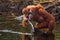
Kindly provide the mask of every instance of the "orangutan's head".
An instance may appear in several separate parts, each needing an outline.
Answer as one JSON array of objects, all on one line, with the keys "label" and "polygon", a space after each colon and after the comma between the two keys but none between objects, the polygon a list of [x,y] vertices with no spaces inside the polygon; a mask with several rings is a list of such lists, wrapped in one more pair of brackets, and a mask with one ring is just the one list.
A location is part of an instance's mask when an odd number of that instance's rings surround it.
[{"label": "orangutan's head", "polygon": [[33,14],[34,9],[33,11],[33,9],[37,6],[33,5],[30,5],[28,6],[22,9],[24,10],[22,10],[23,16],[24,14],[27,19],[31,19],[31,18]]},{"label": "orangutan's head", "polygon": [[[36,17],[36,14],[35,14],[40,8],[43,9],[44,9],[42,5],[38,4],[39,5],[28,5],[27,7],[23,8],[22,13],[24,14],[22,15],[26,15],[22,18],[25,18],[29,20],[31,20],[33,16],[33,13]],[[24,20],[25,22],[27,21],[25,20]],[[23,23],[24,23],[24,22],[23,21]]]}]

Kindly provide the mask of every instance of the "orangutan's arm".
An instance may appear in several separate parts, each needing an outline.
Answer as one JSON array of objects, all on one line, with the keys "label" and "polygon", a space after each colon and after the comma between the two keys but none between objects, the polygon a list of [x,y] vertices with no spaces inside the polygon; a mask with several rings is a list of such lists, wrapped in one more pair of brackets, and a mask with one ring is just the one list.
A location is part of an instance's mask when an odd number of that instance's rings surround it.
[{"label": "orangutan's arm", "polygon": [[25,17],[25,13],[23,16],[22,25],[24,27],[26,27],[27,23],[27,18]]},{"label": "orangutan's arm", "polygon": [[27,24],[26,20],[22,20],[22,26],[25,27],[26,27]]},{"label": "orangutan's arm", "polygon": [[56,22],[52,20],[49,22],[48,29],[49,27],[49,31],[53,31],[51,30],[55,29],[56,25]]},{"label": "orangutan's arm", "polygon": [[[39,10],[41,15],[42,14],[48,19],[46,21],[50,22],[47,24],[48,26],[49,31],[51,31],[56,27],[55,18],[53,15],[49,14],[46,10],[41,9]],[[44,25],[44,24],[43,23],[43,25]]]},{"label": "orangutan's arm", "polygon": [[42,28],[46,26],[47,24],[47,22],[45,21],[41,23],[36,22],[35,24],[35,28]]},{"label": "orangutan's arm", "polygon": [[38,29],[45,28],[47,25],[48,29],[48,33],[50,31],[53,31],[55,29],[56,23],[54,21],[50,21],[48,24],[46,21],[41,23],[36,23],[35,26],[35,28],[40,28]]}]

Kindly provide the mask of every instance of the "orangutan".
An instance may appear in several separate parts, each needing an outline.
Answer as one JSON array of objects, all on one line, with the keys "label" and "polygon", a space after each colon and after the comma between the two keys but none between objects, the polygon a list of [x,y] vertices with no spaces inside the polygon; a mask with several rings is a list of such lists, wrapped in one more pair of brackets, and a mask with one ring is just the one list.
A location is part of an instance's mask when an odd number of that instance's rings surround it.
[{"label": "orangutan", "polygon": [[[39,5],[30,5],[24,8],[23,8],[22,12],[23,10],[23,16],[24,14],[27,19],[28,17],[30,21],[31,20],[36,21],[35,28],[39,28],[37,29],[41,28],[39,29],[46,27],[47,25],[49,30],[47,31],[51,31],[55,28],[56,24],[55,21],[55,17],[51,14],[46,11],[42,6],[38,4]],[[31,15],[31,16],[30,17],[30,15]],[[22,22],[23,22],[23,21],[22,20]],[[25,20],[25,22],[26,22],[26,21]],[[25,24],[25,23],[24,22],[24,24]]]},{"label": "orangutan", "polygon": [[[49,33],[53,31],[56,25],[55,20],[55,18],[52,14],[48,13],[42,5],[38,4],[39,5],[28,5],[27,7],[23,8],[22,12],[23,14],[24,15],[25,15],[26,20],[25,20],[22,21],[22,25],[25,27],[27,23],[28,18],[30,20],[32,20],[36,22],[36,23],[34,27],[36,29],[40,29],[40,30],[44,29],[42,30],[47,32],[45,33],[49,32]],[[22,18],[24,19],[24,17]],[[45,29],[46,29],[46,30],[45,31]]]}]

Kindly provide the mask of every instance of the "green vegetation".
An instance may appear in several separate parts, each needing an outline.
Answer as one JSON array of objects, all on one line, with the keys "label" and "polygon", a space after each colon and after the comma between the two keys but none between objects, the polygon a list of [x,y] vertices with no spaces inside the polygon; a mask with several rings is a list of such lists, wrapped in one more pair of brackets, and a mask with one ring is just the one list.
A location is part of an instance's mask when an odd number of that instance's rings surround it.
[{"label": "green vegetation", "polygon": [[55,32],[55,38],[56,40],[60,40],[60,24],[57,24]]},{"label": "green vegetation", "polygon": [[[12,18],[14,17],[4,16],[0,16],[0,30],[4,30],[5,29],[15,31],[20,32],[25,31],[26,32],[30,32],[30,27],[28,28],[29,27],[23,28],[20,24],[19,26],[20,23],[21,22],[14,19]],[[0,35],[0,40],[21,40],[21,35],[18,34],[6,33],[1,32]],[[27,24],[27,26],[28,26],[28,25]]]},{"label": "green vegetation", "polygon": [[[0,30],[6,29],[16,31],[20,32],[25,31],[26,32],[30,32],[30,27],[26,26],[28,27],[24,28],[20,25],[19,24],[20,22],[14,19],[13,18],[15,17],[4,16],[0,16]],[[21,35],[17,34],[7,33],[2,33],[1,31],[0,36],[0,40],[21,40]],[[59,28],[60,24],[57,24],[56,30],[54,31],[55,35],[55,39],[58,40],[60,40],[60,30],[59,32],[60,28],[60,26]]]}]

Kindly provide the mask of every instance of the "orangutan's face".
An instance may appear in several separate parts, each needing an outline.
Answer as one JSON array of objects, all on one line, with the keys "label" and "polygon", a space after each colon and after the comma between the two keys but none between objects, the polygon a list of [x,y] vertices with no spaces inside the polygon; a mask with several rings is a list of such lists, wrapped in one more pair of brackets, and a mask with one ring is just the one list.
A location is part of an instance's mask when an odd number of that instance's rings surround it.
[{"label": "orangutan's face", "polygon": [[27,10],[25,9],[24,8],[22,12],[23,14],[22,26],[25,27],[27,24],[27,20],[31,20],[32,16],[32,10],[28,10],[27,8]]},{"label": "orangutan's face", "polygon": [[26,18],[29,20],[31,20],[32,16],[32,12],[33,13],[31,9],[27,10],[24,10],[23,15],[25,15],[25,19]]}]

